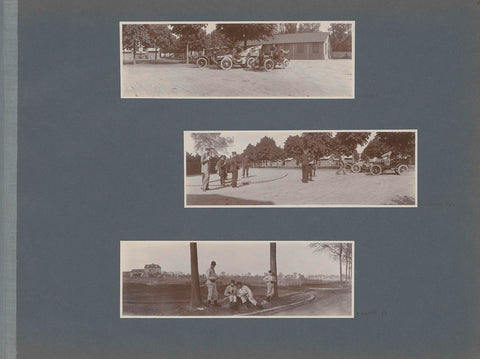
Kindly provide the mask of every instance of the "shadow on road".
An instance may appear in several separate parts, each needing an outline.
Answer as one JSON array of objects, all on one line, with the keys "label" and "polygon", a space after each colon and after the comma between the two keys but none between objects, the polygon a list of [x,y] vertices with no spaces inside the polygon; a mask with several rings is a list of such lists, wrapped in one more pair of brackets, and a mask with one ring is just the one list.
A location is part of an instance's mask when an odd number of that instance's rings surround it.
[{"label": "shadow on road", "polygon": [[187,194],[187,205],[274,205],[274,202],[269,201],[265,201],[251,200],[234,197],[219,195],[207,195],[209,194],[201,195],[195,195]]}]

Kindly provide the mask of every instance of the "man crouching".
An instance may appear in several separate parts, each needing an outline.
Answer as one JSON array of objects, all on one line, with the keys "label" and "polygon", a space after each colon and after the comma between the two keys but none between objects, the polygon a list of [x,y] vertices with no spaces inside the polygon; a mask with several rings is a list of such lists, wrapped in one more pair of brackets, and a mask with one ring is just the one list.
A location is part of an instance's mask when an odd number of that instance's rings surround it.
[{"label": "man crouching", "polygon": [[224,293],[225,297],[227,297],[229,301],[230,308],[236,308],[237,304],[237,287],[235,281],[236,280],[231,280],[231,281],[227,287],[226,288]]},{"label": "man crouching", "polygon": [[242,283],[241,282],[237,282],[236,287],[237,285],[237,296],[241,302],[243,304],[247,303],[247,300],[249,302],[258,308],[262,308],[261,304],[257,302],[254,298],[253,293],[250,288],[246,285],[242,285]]}]

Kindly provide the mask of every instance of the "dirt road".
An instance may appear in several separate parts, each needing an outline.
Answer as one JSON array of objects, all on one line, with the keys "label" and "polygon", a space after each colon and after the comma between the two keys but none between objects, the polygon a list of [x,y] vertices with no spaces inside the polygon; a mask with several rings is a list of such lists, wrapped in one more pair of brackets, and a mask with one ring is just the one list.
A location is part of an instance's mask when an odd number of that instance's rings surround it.
[{"label": "dirt road", "polygon": [[177,63],[122,65],[122,97],[131,98],[146,98],[221,97],[300,97],[323,98],[339,97],[344,98],[353,98],[353,74],[354,64],[353,60],[293,60],[287,69],[279,69],[269,72],[244,68],[236,68],[226,71],[213,66],[201,69],[195,65],[189,64]]},{"label": "dirt road", "polygon": [[383,174],[377,177],[366,173],[335,175],[336,169],[318,169],[313,182],[301,183],[301,169],[279,169],[251,168],[249,178],[239,180],[240,187],[236,188],[227,187],[223,188],[219,185],[218,175],[211,175],[211,191],[201,192],[201,176],[187,176],[185,186],[188,207],[189,206],[207,205],[211,206],[238,205],[252,206],[256,205],[271,206],[277,205],[284,206],[294,205],[307,206],[325,206],[346,205],[350,206],[363,205],[414,205],[416,192],[416,177],[413,168],[407,175]]},{"label": "dirt road", "polygon": [[268,315],[277,316],[353,316],[352,299],[352,293],[350,289],[338,289],[334,290],[322,289],[311,289],[308,293],[315,295],[315,299],[311,302],[295,307],[283,310]]}]

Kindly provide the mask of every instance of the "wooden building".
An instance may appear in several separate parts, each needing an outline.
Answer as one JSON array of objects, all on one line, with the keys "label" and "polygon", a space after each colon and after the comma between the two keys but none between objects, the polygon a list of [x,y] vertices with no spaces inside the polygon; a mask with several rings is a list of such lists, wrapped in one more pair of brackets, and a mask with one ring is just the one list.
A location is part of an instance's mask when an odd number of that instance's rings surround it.
[{"label": "wooden building", "polygon": [[267,52],[274,43],[279,48],[285,50],[289,50],[288,58],[303,60],[328,59],[332,59],[332,53],[329,32],[310,32],[308,33],[280,34],[273,35],[273,37],[257,41],[248,41],[246,46],[266,45]]}]

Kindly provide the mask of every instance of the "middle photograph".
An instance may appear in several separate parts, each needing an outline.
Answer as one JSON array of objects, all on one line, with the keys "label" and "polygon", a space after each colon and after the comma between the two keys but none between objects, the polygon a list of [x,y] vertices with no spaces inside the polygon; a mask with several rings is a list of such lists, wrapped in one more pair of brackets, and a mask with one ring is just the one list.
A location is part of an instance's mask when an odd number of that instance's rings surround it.
[{"label": "middle photograph", "polygon": [[184,131],[184,199],[185,207],[412,207],[417,207],[417,130],[327,130],[311,131],[289,130],[282,131]]}]

